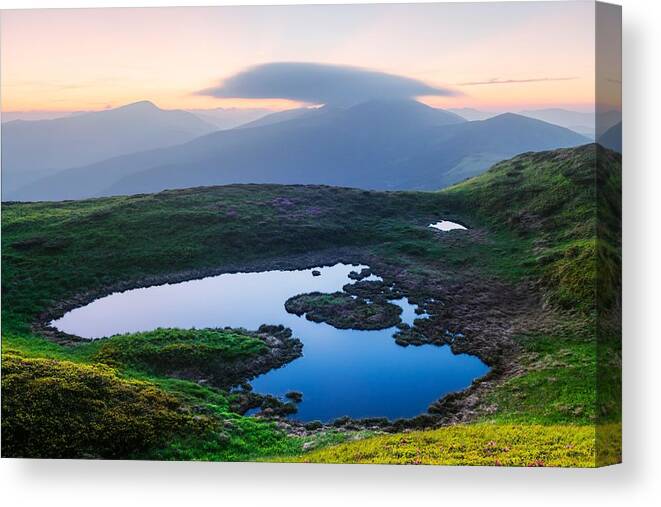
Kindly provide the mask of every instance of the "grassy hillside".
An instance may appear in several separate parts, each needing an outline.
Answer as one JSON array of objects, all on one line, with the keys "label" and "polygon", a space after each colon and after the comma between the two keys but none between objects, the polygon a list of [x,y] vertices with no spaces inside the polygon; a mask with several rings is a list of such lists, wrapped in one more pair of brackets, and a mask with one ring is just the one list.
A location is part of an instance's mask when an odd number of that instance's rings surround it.
[{"label": "grassy hillside", "polygon": [[[616,317],[618,308],[609,304],[619,290],[618,237],[605,231],[597,235],[596,161],[606,169],[599,201],[607,223],[618,222],[619,156],[590,147],[524,155],[495,166],[487,173],[440,193],[376,192],[318,186],[236,185],[163,192],[159,194],[54,203],[4,203],[2,209],[3,456],[52,456],[57,445],[67,449],[68,456],[134,456],[170,459],[259,459],[271,456],[301,456],[304,450],[356,438],[355,432],[329,428],[299,436],[289,434],[272,422],[233,414],[233,394],[171,375],[173,371],[209,364],[247,361],[262,354],[262,343],[244,332],[167,330],[114,337],[102,342],[59,344],[47,338],[38,323],[110,290],[202,276],[220,270],[301,267],[346,259],[371,260],[398,274],[404,287],[430,297],[441,289],[450,306],[468,286],[472,291],[456,312],[429,322],[469,325],[465,315],[476,294],[515,292],[543,295],[547,307],[526,303],[534,314],[526,315],[476,305],[473,318],[488,327],[466,338],[497,346],[489,332],[515,324],[516,336],[502,338],[508,351],[494,355],[498,381],[478,393],[479,406],[472,418],[493,421],[480,432],[516,424],[532,425],[518,437],[522,442],[540,426],[555,425],[552,431],[527,440],[529,447],[579,425],[614,422],[620,417],[618,368],[599,378],[607,395],[597,411],[597,354],[616,363],[619,356],[617,339],[598,346],[596,339],[597,286],[606,306]],[[472,228],[468,233],[441,236],[426,226],[440,218],[458,221]],[[97,419],[108,423],[98,427],[99,448],[75,436]],[[121,408],[128,398],[150,406],[135,413]],[[594,439],[581,429],[584,450]],[[106,415],[117,413],[126,419],[119,425]],[[396,462],[397,445],[388,446],[393,457],[383,461]],[[580,451],[574,463],[585,464],[586,454]],[[101,442],[125,442],[119,450]],[[351,442],[342,456],[354,457]],[[569,464],[568,457],[557,456],[557,464]],[[145,432],[159,438],[135,438]],[[446,459],[428,456],[428,462]]]},{"label": "grassy hillside", "polygon": [[294,458],[298,461],[332,463],[481,464],[571,466],[591,466],[615,463],[621,460],[621,344],[620,340],[621,242],[621,158],[618,154],[590,145],[576,149],[523,155],[496,165],[486,173],[445,190],[443,194],[451,198],[453,210],[497,230],[515,230],[518,240],[530,239],[530,257],[517,259],[542,290],[548,303],[559,311],[560,320],[517,336],[522,351],[518,359],[518,372],[484,396],[490,412],[481,418],[492,423],[383,437],[348,443]]}]

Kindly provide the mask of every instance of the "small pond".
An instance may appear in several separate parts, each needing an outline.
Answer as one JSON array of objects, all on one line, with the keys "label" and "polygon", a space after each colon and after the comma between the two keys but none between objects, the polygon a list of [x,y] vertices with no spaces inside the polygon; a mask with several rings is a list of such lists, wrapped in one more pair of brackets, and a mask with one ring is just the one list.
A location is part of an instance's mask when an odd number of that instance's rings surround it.
[{"label": "small pond", "polygon": [[[336,329],[325,323],[315,323],[286,312],[283,304],[289,297],[306,292],[333,292],[352,282],[348,275],[365,267],[337,264],[330,267],[319,267],[320,276],[312,276],[313,269],[224,274],[203,279],[130,290],[109,295],[68,313],[51,325],[68,333],[91,339],[101,338],[120,333],[152,330],[158,327],[200,328],[229,326],[256,329],[262,324],[281,324],[290,328],[304,344],[303,356],[281,368],[257,377],[252,382],[255,391],[282,396],[293,389],[304,393],[295,419],[329,421],[345,415],[355,418],[370,417],[387,417],[392,419],[415,416],[426,411],[428,405],[447,393],[468,387],[474,379],[485,374],[489,368],[475,356],[453,354],[448,346],[398,346],[392,337],[397,328],[374,331]],[[403,298],[392,302],[403,308],[402,320],[410,325],[415,318],[429,317],[415,314],[416,307]]]},{"label": "small pond", "polygon": [[445,220],[442,220],[435,223],[430,224],[429,227],[439,230],[444,232],[454,230],[468,230],[465,226],[457,223]]}]

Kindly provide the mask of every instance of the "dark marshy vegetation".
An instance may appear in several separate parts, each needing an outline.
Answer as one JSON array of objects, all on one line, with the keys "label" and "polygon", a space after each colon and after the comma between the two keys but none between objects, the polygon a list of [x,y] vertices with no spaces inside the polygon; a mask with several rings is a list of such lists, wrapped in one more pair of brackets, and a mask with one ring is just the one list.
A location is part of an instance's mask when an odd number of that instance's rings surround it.
[{"label": "dark marshy vegetation", "polygon": [[401,308],[384,300],[370,302],[360,298],[355,298],[344,292],[337,292],[330,294],[316,292],[295,296],[286,301],[285,307],[288,312],[298,315],[305,315],[307,319],[316,322],[325,322],[338,329],[385,329],[397,325],[400,321]]},{"label": "dark marshy vegetation", "polygon": [[[49,203],[3,203],[2,212],[3,456],[118,457],[231,460],[304,455],[304,450],[342,442],[351,432],[325,429],[306,436],[292,436],[268,420],[240,416],[231,410],[233,394],[226,389],[197,384],[190,371],[210,376],[209,364],[238,364],[264,354],[264,341],[255,333],[232,330],[160,330],[65,346],[50,341],[35,324],[56,315],[63,302],[85,300],[86,294],[166,280],[168,276],[201,277],[213,270],[312,266],[309,255],[325,250],[325,258],[377,259],[423,281],[415,289],[428,297],[434,290],[424,286],[425,273],[441,273],[449,285],[467,279],[530,286],[547,304],[516,330],[516,350],[501,367],[510,372],[478,395],[489,411],[476,411],[471,418],[490,422],[476,429],[466,425],[466,439],[475,431],[504,446],[521,437],[510,425],[529,425],[520,435],[531,435],[529,445],[539,445],[557,435],[581,451],[550,456],[547,464],[594,464],[589,426],[618,422],[620,368],[600,369],[597,364],[618,364],[620,353],[618,336],[620,275],[620,156],[591,145],[579,148],[523,155],[497,165],[484,174],[441,192],[378,192],[319,186],[236,185],[161,192],[157,194]],[[396,437],[364,443],[371,450],[365,461],[399,462],[412,441]],[[428,462],[485,463],[484,449],[470,447],[462,457],[428,456]],[[457,220],[471,230],[438,234],[426,226],[440,219]],[[325,461],[354,460],[362,442],[350,443],[340,451],[313,459]],[[421,441],[447,441],[444,429],[420,434]],[[599,315],[609,315],[609,326],[597,329]],[[580,427],[581,445],[572,441],[573,427]],[[512,462],[529,464],[522,456]]]}]

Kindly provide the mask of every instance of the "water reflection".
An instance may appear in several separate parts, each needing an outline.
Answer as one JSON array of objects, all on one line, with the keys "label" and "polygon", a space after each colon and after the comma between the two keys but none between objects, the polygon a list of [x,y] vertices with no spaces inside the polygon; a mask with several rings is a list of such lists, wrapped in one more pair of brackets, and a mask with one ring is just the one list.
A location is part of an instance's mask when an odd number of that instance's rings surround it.
[{"label": "water reflection", "polygon": [[[338,265],[315,268],[322,274],[312,277],[313,269],[224,274],[203,279],[131,290],[109,295],[68,313],[51,324],[64,332],[92,339],[128,332],[146,331],[160,327],[196,328],[229,326],[256,329],[263,323],[286,325],[304,342],[303,356],[283,367],[260,376],[252,382],[255,391],[282,396],[291,390],[302,391],[304,396],[295,419],[329,421],[344,414],[353,417],[410,417],[424,412],[429,404],[446,393],[466,388],[474,379],[486,373],[488,368],[477,357],[453,354],[448,346],[399,347],[392,338],[396,328],[374,331],[340,330],[323,323],[315,323],[286,312],[283,304],[289,297],[306,292],[335,292],[352,281],[348,276],[351,271],[358,271],[367,266]],[[402,321],[412,326],[414,319],[428,316],[415,314],[415,306],[404,298],[392,301],[402,308]]]}]

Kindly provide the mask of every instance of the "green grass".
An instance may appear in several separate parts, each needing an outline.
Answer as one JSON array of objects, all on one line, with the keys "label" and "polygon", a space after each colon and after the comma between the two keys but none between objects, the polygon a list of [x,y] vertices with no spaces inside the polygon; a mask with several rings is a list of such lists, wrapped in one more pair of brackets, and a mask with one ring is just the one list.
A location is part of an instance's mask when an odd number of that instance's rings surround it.
[{"label": "green grass", "polygon": [[189,370],[208,371],[216,362],[229,363],[253,356],[266,351],[266,345],[259,339],[236,331],[213,329],[159,329],[152,331],[114,336],[101,342],[99,349],[93,359],[99,362],[115,366],[130,367],[157,374],[163,374],[179,370]]},{"label": "green grass", "polygon": [[497,412],[488,418],[501,423],[542,424],[565,424],[569,423],[592,424],[596,423],[596,343],[592,340],[578,341],[575,336],[563,338],[556,335],[527,337],[520,340],[525,351],[519,362],[525,372],[508,380],[491,393],[486,401],[497,407]]},{"label": "green grass", "polygon": [[621,285],[620,231],[621,227],[621,158],[592,144],[575,149],[521,155],[496,165],[481,176],[451,187],[443,193],[456,200],[456,207],[497,228],[505,227],[516,232],[519,237],[531,239],[528,250],[536,259],[516,258],[541,278],[551,302],[566,309],[578,309],[587,314],[596,314],[597,275],[607,273],[600,280],[599,292],[607,300],[613,300]]}]

